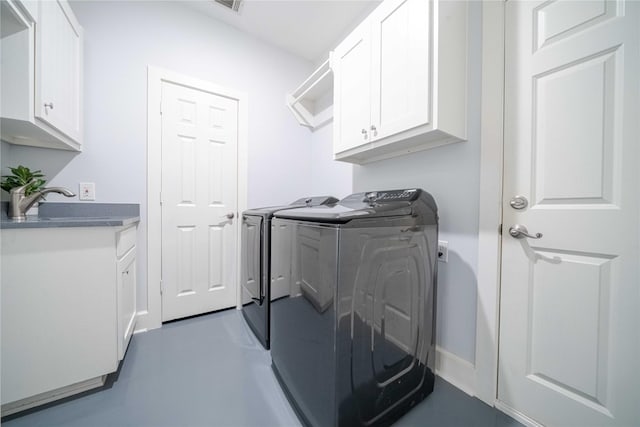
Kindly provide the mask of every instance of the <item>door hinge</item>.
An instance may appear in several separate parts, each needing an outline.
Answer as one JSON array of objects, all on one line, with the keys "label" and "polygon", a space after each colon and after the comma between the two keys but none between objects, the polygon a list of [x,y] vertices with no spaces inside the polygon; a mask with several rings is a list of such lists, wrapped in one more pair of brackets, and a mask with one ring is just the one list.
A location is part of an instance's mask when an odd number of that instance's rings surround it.
[{"label": "door hinge", "polygon": [[163,282],[161,279],[160,284],[160,293],[162,296],[163,292]]},{"label": "door hinge", "polygon": [[502,228],[503,230],[503,224],[499,224],[498,228],[498,232],[501,236],[503,232]]},{"label": "door hinge", "polygon": [[162,192],[160,192],[159,195],[159,202],[161,206],[163,202],[162,197]]}]

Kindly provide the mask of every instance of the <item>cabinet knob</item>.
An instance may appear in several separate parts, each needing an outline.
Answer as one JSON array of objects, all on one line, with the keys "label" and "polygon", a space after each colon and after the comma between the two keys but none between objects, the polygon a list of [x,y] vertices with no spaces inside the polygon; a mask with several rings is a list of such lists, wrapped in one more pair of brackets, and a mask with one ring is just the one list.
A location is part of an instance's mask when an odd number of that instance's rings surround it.
[{"label": "cabinet knob", "polygon": [[45,112],[47,108],[52,109],[54,108],[54,104],[51,102],[47,103],[44,103],[45,110]]},{"label": "cabinet knob", "polygon": [[367,130],[363,128],[361,131],[362,135],[363,133],[363,138],[366,139],[367,139]]},{"label": "cabinet knob", "polygon": [[375,125],[371,125],[370,128],[370,129],[373,133],[373,136],[377,136],[377,129]]}]

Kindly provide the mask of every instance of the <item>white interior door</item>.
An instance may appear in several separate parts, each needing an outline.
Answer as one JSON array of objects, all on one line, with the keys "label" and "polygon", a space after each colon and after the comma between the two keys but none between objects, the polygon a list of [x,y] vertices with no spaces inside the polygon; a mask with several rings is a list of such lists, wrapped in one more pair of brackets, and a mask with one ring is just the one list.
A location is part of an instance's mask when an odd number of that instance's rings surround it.
[{"label": "white interior door", "polygon": [[[639,196],[640,46],[640,1],[509,1],[506,5],[506,45],[504,213],[498,398],[506,405],[546,426],[634,426],[640,424],[640,351]],[[543,233],[539,239],[511,237],[508,229],[517,224],[525,225],[531,234]],[[526,197],[529,206],[517,210],[509,205],[514,196]]]},{"label": "white interior door", "polygon": [[237,100],[196,89],[163,82],[162,91],[162,320],[166,321],[229,307],[236,305],[237,201],[237,164],[238,104]]}]

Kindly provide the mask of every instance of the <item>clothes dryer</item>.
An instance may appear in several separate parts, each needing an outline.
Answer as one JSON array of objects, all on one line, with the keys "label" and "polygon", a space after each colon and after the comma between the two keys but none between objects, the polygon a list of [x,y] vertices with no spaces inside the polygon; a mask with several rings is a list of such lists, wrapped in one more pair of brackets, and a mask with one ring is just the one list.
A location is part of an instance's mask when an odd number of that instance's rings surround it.
[{"label": "clothes dryer", "polygon": [[437,206],[432,196],[420,188],[352,194],[335,205],[277,211],[273,220],[274,239],[279,239],[280,229],[293,231],[290,250],[273,252],[272,263],[282,262],[280,257],[285,256],[292,274],[290,294],[271,303],[272,336],[271,345],[272,367],[285,392],[304,424],[314,426],[381,426],[390,424],[433,391],[434,387],[438,224]]},{"label": "clothes dryer", "polygon": [[[242,215],[241,244],[241,256],[242,312],[247,323],[258,339],[266,349],[270,349],[270,301],[274,298],[288,293],[288,289],[283,289],[283,284],[288,276],[278,270],[277,277],[272,278],[271,269],[271,249],[272,245],[271,232],[271,220],[275,212],[284,209],[309,207],[334,204],[339,200],[331,196],[319,196],[298,199],[289,205],[259,208],[244,211]],[[278,240],[276,244],[276,250],[286,250],[289,246],[284,247]],[[284,230],[279,234],[279,238],[284,235]],[[272,297],[272,283],[275,292]]]}]

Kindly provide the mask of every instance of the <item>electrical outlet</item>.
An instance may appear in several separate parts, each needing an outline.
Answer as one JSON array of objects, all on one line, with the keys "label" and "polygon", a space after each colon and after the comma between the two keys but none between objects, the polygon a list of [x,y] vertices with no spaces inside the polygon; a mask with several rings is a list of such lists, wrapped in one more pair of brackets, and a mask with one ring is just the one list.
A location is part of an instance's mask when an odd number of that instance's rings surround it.
[{"label": "electrical outlet", "polygon": [[448,261],[448,241],[444,241],[440,240],[439,242],[438,240],[438,260],[441,262],[447,263]]},{"label": "electrical outlet", "polygon": [[79,200],[92,201],[96,200],[95,199],[95,183],[80,183],[79,186]]}]

